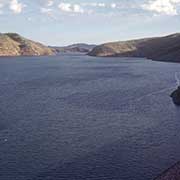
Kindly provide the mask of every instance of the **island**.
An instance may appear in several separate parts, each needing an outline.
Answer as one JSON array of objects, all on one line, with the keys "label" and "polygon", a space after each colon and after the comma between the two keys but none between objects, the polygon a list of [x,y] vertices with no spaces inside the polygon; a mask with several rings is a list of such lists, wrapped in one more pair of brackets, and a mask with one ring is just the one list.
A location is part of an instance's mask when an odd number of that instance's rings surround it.
[{"label": "island", "polygon": [[173,101],[175,105],[180,106],[180,86],[178,86],[178,88],[176,90],[172,92],[171,96]]},{"label": "island", "polygon": [[177,163],[165,171],[156,178],[153,180],[179,180],[180,178],[180,162]]}]

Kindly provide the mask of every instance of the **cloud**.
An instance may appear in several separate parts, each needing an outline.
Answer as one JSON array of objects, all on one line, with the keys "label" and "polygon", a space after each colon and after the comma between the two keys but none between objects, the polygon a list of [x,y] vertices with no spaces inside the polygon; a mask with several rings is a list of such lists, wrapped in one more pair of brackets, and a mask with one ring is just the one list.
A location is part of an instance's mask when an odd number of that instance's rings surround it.
[{"label": "cloud", "polygon": [[93,2],[91,3],[82,3],[83,6],[87,6],[98,7],[106,7],[106,4],[104,3],[99,3]]},{"label": "cloud", "polygon": [[106,4],[104,3],[92,3],[92,6],[99,7],[106,7]]},{"label": "cloud", "polygon": [[48,14],[52,12],[52,9],[48,8],[42,8],[44,7],[40,8],[41,13],[43,13]]},{"label": "cloud", "polygon": [[78,4],[64,3],[60,3],[59,6],[58,6],[61,11],[75,13],[84,13],[84,9]]},{"label": "cloud", "polygon": [[151,11],[156,13],[168,15],[178,15],[177,8],[177,6],[180,2],[180,0],[152,0],[147,3],[142,5],[142,8],[145,10]]},{"label": "cloud", "polygon": [[46,5],[49,6],[47,7],[53,6],[54,2],[53,0],[48,0]]},{"label": "cloud", "polygon": [[4,6],[1,2],[0,4],[0,9]]},{"label": "cloud", "polygon": [[3,9],[7,2],[4,0],[0,0],[0,14],[1,16],[4,12],[4,10]]},{"label": "cloud", "polygon": [[4,6],[4,2],[1,0],[0,1],[0,14],[3,14],[3,10],[2,9]]},{"label": "cloud", "polygon": [[110,7],[115,9],[117,6],[117,4],[116,3],[112,3],[111,5],[112,6]]},{"label": "cloud", "polygon": [[32,21],[32,18],[30,17],[27,18],[28,21]]},{"label": "cloud", "polygon": [[[93,2],[91,3],[82,3],[82,6],[87,7],[102,8],[107,8],[105,9],[113,8],[111,9],[119,8],[119,4],[121,3],[116,4],[118,3],[106,3],[100,2],[102,3]],[[122,3],[121,4],[122,6]]]},{"label": "cloud", "polygon": [[24,4],[18,2],[18,0],[11,0],[9,4],[9,9],[11,10],[16,14],[17,14],[21,13],[23,9],[25,6]]},{"label": "cloud", "polygon": [[77,13],[84,13],[84,11],[82,7],[80,5],[76,4],[73,6],[73,11]]},{"label": "cloud", "polygon": [[50,19],[56,20],[58,18],[54,15],[53,10],[54,9],[48,8],[42,8],[40,9],[42,14],[46,14]]}]

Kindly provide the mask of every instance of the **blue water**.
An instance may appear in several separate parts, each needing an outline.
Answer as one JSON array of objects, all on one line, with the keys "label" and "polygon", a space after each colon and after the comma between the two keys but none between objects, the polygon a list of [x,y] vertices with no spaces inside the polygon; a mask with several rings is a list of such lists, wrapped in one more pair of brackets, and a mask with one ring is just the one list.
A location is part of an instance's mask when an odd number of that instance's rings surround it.
[{"label": "blue water", "polygon": [[162,171],[176,162],[180,160],[180,108],[174,106],[169,95],[176,86],[175,73],[180,71],[180,64],[171,63],[155,62],[143,59],[123,58],[97,58],[80,55],[64,55],[55,57],[30,57],[0,58],[0,180],[151,180],[155,177]]}]

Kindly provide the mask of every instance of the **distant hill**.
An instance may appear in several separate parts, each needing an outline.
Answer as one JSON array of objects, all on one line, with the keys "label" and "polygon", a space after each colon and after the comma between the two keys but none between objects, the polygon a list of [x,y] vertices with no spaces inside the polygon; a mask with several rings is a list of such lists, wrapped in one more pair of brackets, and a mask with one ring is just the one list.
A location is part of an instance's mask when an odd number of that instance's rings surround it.
[{"label": "distant hill", "polygon": [[55,52],[54,50],[49,48],[46,46],[34,41],[27,39],[23,37],[18,34],[14,33],[0,33],[0,56],[36,56],[51,55],[55,54]]},{"label": "distant hill", "polygon": [[149,38],[126,41],[123,41],[108,43],[97,46],[90,52],[89,53],[90,56],[97,56],[106,57],[111,56],[116,57],[140,57],[161,61],[165,61],[180,62],[180,33],[176,33],[178,34],[173,34],[168,36],[162,37]]},{"label": "distant hill", "polygon": [[72,53],[70,52],[74,53],[78,52],[76,53],[87,53],[91,51],[96,45],[92,45],[80,43],[81,44],[75,44],[67,46],[61,47],[54,47],[52,46],[51,48],[55,49],[57,53],[65,52],[66,53]]}]

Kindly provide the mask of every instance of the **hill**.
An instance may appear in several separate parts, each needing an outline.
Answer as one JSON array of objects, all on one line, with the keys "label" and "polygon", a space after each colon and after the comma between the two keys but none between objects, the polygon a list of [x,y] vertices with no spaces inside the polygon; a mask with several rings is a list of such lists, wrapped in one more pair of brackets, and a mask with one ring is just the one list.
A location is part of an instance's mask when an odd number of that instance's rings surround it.
[{"label": "hill", "polygon": [[94,48],[89,54],[91,56],[97,56],[106,57],[110,56],[125,57],[139,57],[151,59],[153,60],[164,61],[180,62],[180,33],[176,33],[178,34],[173,34],[168,36],[151,38],[140,39],[127,41],[122,41],[103,44]]},{"label": "hill", "polygon": [[68,46],[60,47],[50,47],[54,49],[55,49],[57,53],[62,53],[60,52],[69,53],[77,53],[75,52],[80,53],[87,53],[91,51],[96,45],[92,45],[80,43],[78,44],[73,44]]},{"label": "hill", "polygon": [[51,49],[44,45],[25,38],[15,33],[0,33],[0,56],[37,56],[50,55],[54,55],[55,53],[56,52],[52,49]]}]

